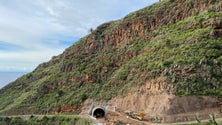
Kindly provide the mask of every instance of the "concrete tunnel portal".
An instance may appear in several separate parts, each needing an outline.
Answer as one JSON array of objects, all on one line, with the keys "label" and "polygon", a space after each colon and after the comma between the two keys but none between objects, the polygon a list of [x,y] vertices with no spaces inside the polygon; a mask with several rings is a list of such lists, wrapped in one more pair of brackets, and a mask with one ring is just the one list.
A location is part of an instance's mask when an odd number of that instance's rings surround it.
[{"label": "concrete tunnel portal", "polygon": [[97,107],[93,108],[92,112],[92,116],[96,118],[104,118],[106,113],[105,114],[105,109],[101,107]]}]

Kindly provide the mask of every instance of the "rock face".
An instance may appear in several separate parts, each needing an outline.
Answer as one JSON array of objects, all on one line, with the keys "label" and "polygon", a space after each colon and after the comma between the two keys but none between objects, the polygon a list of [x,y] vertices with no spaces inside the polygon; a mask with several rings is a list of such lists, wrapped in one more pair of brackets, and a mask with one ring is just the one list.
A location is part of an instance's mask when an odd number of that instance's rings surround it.
[{"label": "rock face", "polygon": [[[206,109],[217,108],[217,97],[222,96],[221,78],[222,74],[222,17],[222,2],[219,0],[166,0],[132,13],[120,20],[105,23],[99,26],[89,34],[68,48],[61,54],[52,58],[50,61],[40,64],[34,71],[22,77],[0,90],[0,108],[0,113],[12,114],[39,113],[45,112],[46,106],[51,113],[73,112],[78,113],[86,109],[85,101],[91,99],[99,101],[107,101],[113,104],[117,99],[122,110],[123,109],[140,110],[151,115],[155,114],[159,114],[163,116],[188,113],[194,111],[202,111]],[[166,122],[176,120],[173,118],[165,118]],[[198,104],[193,108],[186,105]]]},{"label": "rock face", "polygon": [[179,97],[174,95],[164,94],[158,94],[150,95],[148,90],[147,92],[141,93],[140,92],[136,93],[131,93],[126,96],[122,97],[117,97],[110,100],[111,105],[115,105],[119,110],[125,111],[129,110],[138,113],[142,112],[146,113],[147,116],[153,117],[157,116],[161,118],[163,123],[183,122],[186,121],[195,121],[195,115],[199,115],[201,119],[208,119],[210,114],[214,113],[218,116],[216,117],[221,117],[218,106],[218,98],[210,96],[187,96]]}]

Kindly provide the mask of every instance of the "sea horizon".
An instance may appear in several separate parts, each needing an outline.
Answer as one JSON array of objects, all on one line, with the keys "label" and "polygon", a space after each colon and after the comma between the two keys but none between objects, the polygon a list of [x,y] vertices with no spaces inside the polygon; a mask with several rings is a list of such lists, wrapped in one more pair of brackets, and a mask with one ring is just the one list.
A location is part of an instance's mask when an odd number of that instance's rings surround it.
[{"label": "sea horizon", "polygon": [[17,71],[0,71],[0,89],[7,85],[8,84],[14,81],[20,77],[28,73],[29,72]]}]

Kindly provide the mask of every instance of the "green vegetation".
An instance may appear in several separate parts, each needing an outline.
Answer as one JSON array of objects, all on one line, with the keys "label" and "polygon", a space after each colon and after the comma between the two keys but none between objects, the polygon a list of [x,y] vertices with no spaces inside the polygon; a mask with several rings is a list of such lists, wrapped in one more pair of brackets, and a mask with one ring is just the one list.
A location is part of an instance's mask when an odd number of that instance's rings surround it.
[{"label": "green vegetation", "polygon": [[[198,123],[186,124],[189,125],[218,125],[216,124],[214,124],[209,121],[209,122]],[[222,121],[221,121],[217,124],[219,125],[222,124]]]},{"label": "green vegetation", "polygon": [[217,119],[216,121],[216,115],[214,114],[210,114],[209,117],[209,121],[205,120],[201,121],[199,115],[195,115],[195,118],[197,123],[188,123],[185,125],[221,125],[222,123],[222,121]]},{"label": "green vegetation", "polygon": [[[130,92],[134,92],[148,81],[161,77],[170,85],[172,89],[166,89],[165,91],[179,96],[192,95],[209,95],[222,96],[222,50],[222,40],[221,36],[217,36],[217,28],[220,28],[222,13],[214,10],[214,6],[221,4],[221,1],[217,0],[207,3],[205,11],[199,10],[193,7],[203,4],[197,1],[187,0],[184,3],[179,0],[164,0],[153,5],[130,14],[121,20],[109,22],[100,26],[87,36],[81,39],[72,46],[68,48],[60,55],[54,57],[48,62],[41,64],[32,72],[22,77],[0,90],[0,113],[4,115],[17,114],[28,114],[32,113],[36,114],[57,113],[65,113],[69,114],[70,112],[78,114],[84,101],[88,99],[103,100],[109,100],[117,96],[121,96]],[[181,6],[186,9],[180,10]]]},{"label": "green vegetation", "polygon": [[92,125],[92,122],[87,119],[82,118],[75,116],[76,117],[59,116],[32,116],[27,120],[23,120],[22,118],[18,117],[0,117],[0,124],[3,125]]}]

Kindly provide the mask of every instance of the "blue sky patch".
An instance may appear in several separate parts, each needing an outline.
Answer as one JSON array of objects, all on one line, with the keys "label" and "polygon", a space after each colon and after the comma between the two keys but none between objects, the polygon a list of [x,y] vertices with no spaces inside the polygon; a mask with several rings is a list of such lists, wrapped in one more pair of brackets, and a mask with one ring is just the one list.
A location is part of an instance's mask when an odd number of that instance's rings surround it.
[{"label": "blue sky patch", "polygon": [[21,46],[12,44],[6,42],[0,41],[0,51],[23,51],[25,48]]}]

